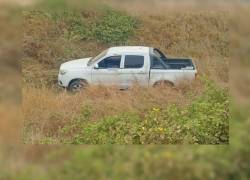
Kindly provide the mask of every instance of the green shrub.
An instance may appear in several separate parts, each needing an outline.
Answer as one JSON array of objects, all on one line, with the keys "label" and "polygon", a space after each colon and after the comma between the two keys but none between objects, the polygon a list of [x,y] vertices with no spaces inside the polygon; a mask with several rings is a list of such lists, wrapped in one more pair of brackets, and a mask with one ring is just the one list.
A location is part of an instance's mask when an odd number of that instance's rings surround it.
[{"label": "green shrub", "polygon": [[52,13],[51,12],[51,17],[56,23],[58,28],[62,28],[63,29],[58,29],[58,31],[63,31],[63,36],[67,38],[67,39],[86,40],[91,38],[91,30],[88,26],[88,25],[84,20],[80,12],[75,12],[66,10],[64,11],[60,11]]},{"label": "green shrub", "polygon": [[[229,140],[229,100],[228,91],[225,89],[221,89],[208,81],[206,84],[206,90],[201,96],[196,98],[190,105],[184,106],[171,105],[162,109],[158,108],[154,108],[143,117],[132,113],[126,113],[119,115],[106,118],[97,122],[92,122],[82,123],[81,129],[75,134],[71,142],[75,144],[181,144],[185,143],[196,144],[228,144]],[[77,120],[81,121],[81,118]]]},{"label": "green shrub", "polygon": [[128,39],[130,35],[132,35],[137,23],[135,19],[134,18],[120,12],[108,9],[103,19],[100,20],[95,26],[94,30],[94,34],[97,40],[101,42],[110,44],[115,45],[125,44]]},{"label": "green shrub", "polygon": [[[46,12],[40,11],[26,11],[26,20],[28,15],[39,18],[43,15],[43,17],[47,18],[48,22],[53,22],[53,32],[49,32],[52,34],[52,37],[59,35],[68,39],[85,40],[90,40],[95,39],[99,41],[99,42],[117,45],[126,43],[126,42],[130,35],[132,35],[137,23],[136,19],[121,12],[109,9],[87,17],[83,15],[85,11],[74,11],[67,9],[63,9],[56,11],[50,11]],[[98,18],[92,17],[93,16],[98,16]],[[88,14],[87,10],[85,14]]]},{"label": "green shrub", "polygon": [[83,128],[81,133],[75,136],[72,143],[77,144],[83,144],[81,143],[90,144],[136,144],[140,143],[138,133],[139,131],[137,123],[140,120],[138,116],[133,114],[124,114],[119,116],[109,117],[97,123],[90,123],[85,125],[87,126]]},{"label": "green shrub", "polygon": [[70,39],[75,38],[73,39],[87,40],[96,39],[103,43],[113,44],[117,45],[118,44],[122,44],[126,42],[130,35],[132,35],[135,27],[136,27],[136,21],[134,18],[127,15],[121,12],[109,9],[103,12],[98,15],[100,20],[96,22],[97,20],[92,17],[88,17],[86,21],[83,17],[82,13],[78,11],[74,12],[69,10],[59,11],[53,12],[55,13],[50,13],[52,18],[59,24],[63,23],[67,31],[66,37]]}]

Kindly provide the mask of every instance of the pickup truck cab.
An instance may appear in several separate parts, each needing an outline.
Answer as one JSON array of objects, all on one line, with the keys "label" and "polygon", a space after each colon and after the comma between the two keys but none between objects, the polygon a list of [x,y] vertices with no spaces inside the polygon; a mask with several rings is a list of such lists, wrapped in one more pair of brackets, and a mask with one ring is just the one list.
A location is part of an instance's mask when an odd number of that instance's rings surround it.
[{"label": "pickup truck cab", "polygon": [[88,85],[92,84],[96,85],[100,84],[105,85],[113,85],[118,86],[122,89],[128,88],[135,83],[145,86],[155,86],[160,84],[177,85],[181,82],[186,81],[191,81],[195,78],[197,71],[192,59],[184,58],[167,58],[160,50],[156,48],[136,46],[125,46],[121,47],[113,47],[104,51],[95,57],[74,60],[62,64],[59,71],[58,80],[59,85],[73,91],[77,91]]}]

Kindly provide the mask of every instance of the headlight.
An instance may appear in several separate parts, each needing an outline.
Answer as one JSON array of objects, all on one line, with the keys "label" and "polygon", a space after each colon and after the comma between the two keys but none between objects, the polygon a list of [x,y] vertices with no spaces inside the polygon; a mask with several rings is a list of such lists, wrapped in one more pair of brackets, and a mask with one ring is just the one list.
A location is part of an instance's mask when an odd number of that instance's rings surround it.
[{"label": "headlight", "polygon": [[67,70],[63,70],[63,69],[59,71],[60,75],[65,75],[67,72]]}]

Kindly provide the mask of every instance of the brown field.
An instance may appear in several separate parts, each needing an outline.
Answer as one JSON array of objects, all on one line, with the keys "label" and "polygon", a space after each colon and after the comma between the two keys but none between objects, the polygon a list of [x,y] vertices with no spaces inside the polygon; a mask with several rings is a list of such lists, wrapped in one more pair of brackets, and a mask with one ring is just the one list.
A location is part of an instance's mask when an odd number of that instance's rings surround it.
[{"label": "brown field", "polygon": [[[53,143],[60,143],[64,137],[58,137],[59,131],[66,125],[82,113],[83,108],[90,107],[92,112],[95,112],[90,117],[92,121],[96,121],[105,117],[112,116],[126,112],[138,113],[142,116],[146,112],[155,107],[164,107],[169,104],[187,105],[192,98],[185,93],[191,90],[197,95],[202,92],[199,82],[195,82],[194,84],[187,86],[179,87],[178,89],[150,88],[143,88],[135,85],[132,89],[123,92],[116,87],[90,87],[84,92],[77,94],[71,94],[65,91],[58,93],[52,92],[50,88],[45,88],[38,89],[33,87],[23,88],[23,111],[25,119],[25,125],[24,123],[25,131],[24,138],[26,143],[37,144],[44,136],[49,135],[59,140]],[[31,132],[29,128],[33,129]]]},{"label": "brown field", "polygon": [[[66,34],[67,24],[63,23],[56,24],[45,16],[36,16],[24,11],[24,38],[23,42],[24,56],[22,60],[23,86],[23,110],[25,118],[24,137],[26,143],[33,143],[47,135],[57,136],[57,131],[79,114],[81,108],[88,105],[94,108],[95,114],[91,119],[96,122],[98,119],[123,112],[137,112],[141,114],[147,110],[157,106],[161,106],[167,103],[187,104],[192,101],[192,98],[187,98],[186,92],[202,91],[202,85],[198,80],[193,87],[185,87],[183,92],[183,89],[166,91],[162,90],[135,88],[126,92],[122,92],[118,91],[114,88],[92,87],[83,94],[73,95],[67,93],[57,88],[56,81],[59,65],[67,60],[76,58],[93,56],[99,53],[100,51],[109,47],[108,45],[91,40],[86,40],[78,41],[67,39]],[[169,56],[186,57],[192,57],[197,65],[200,77],[204,75],[213,80],[221,87],[228,87],[229,77],[229,12],[228,5],[218,4],[223,8],[214,8],[213,4],[204,5],[195,3],[175,3],[172,1],[168,3],[147,1],[143,4],[138,1],[131,3],[122,3],[122,8],[117,7],[116,1],[108,2],[108,5],[126,12],[140,20],[139,26],[132,37],[131,36],[126,44],[131,45],[141,45],[158,47]],[[83,10],[88,21],[90,22],[97,18],[100,13],[93,8],[90,10]],[[150,11],[151,3],[156,3],[155,11]],[[163,14],[163,10],[167,12]]]},{"label": "brown field", "polygon": [[[228,35],[224,36],[224,32],[218,27],[214,30],[204,27],[204,29],[210,31],[212,39],[221,42],[226,38],[230,43],[227,54],[221,55],[214,46],[213,41],[198,42],[204,34],[200,34],[197,41],[192,42],[198,49],[189,48],[184,44],[178,44],[170,48],[161,46],[166,53],[173,55],[193,56],[200,69],[200,73],[205,74],[222,86],[229,86],[230,79],[230,88],[234,101],[238,103],[231,109],[233,116],[230,122],[230,146],[153,146],[141,147],[135,146],[131,147],[117,146],[83,146],[78,147],[66,146],[5,146],[1,144],[0,159],[0,166],[1,170],[0,179],[55,179],[82,178],[95,179],[99,178],[104,179],[127,177],[138,179],[146,177],[150,179],[163,179],[167,178],[172,179],[249,179],[249,138],[248,133],[250,121],[249,116],[249,85],[250,79],[249,72],[249,33],[250,27],[247,18],[250,14],[249,5],[231,3],[211,4],[202,2],[198,7],[195,1],[182,5],[174,3],[167,3],[159,4],[155,1],[157,8],[156,15],[147,15],[143,18],[143,22],[150,22],[151,26],[141,29],[136,36],[139,40],[143,34],[148,34],[140,41],[150,43],[150,31],[155,30],[151,25],[168,23],[171,20],[161,21],[161,9],[168,10],[167,17],[176,17],[176,13],[181,13],[178,7],[185,7],[187,12],[188,16],[206,18],[221,22],[227,22]],[[9,76],[6,80],[13,83],[1,87],[0,126],[1,138],[5,144],[13,137],[27,143],[36,143],[49,132],[55,130],[55,134],[58,127],[66,123],[81,110],[81,105],[90,104],[97,108],[99,113],[92,117],[96,121],[100,116],[110,115],[105,109],[113,107],[111,113],[115,113],[123,106],[130,110],[135,111],[146,109],[166,101],[170,103],[187,103],[191,100],[185,96],[186,89],[163,91],[162,94],[155,93],[156,89],[147,89],[144,95],[140,94],[141,89],[137,87],[125,92],[113,88],[97,87],[91,87],[84,93],[73,95],[57,89],[54,82],[59,64],[67,59],[84,56],[93,55],[106,47],[106,45],[89,42],[75,43],[69,42],[58,36],[54,46],[53,40],[39,41],[39,49],[32,45],[25,47],[33,49],[37,57],[24,56],[22,63],[23,71],[23,103],[22,107],[25,117],[24,128],[32,127],[25,132],[22,137],[18,137],[20,124],[19,104],[20,84],[20,78]],[[123,3],[123,9],[134,15],[139,9],[145,12],[152,6],[136,1],[136,5],[130,6]],[[29,41],[33,41],[33,37],[41,37],[45,34],[39,34],[47,27],[42,23],[32,24],[25,29],[40,29],[32,33]],[[74,52],[68,55],[60,54],[61,45],[75,48]],[[194,87],[188,87],[186,91],[193,90],[198,92],[202,91],[202,87],[197,81]],[[49,58],[54,63],[50,64],[43,63],[43,55]],[[188,37],[180,29],[178,33],[183,39]],[[162,37],[158,29],[155,34],[158,39]],[[46,44],[53,49],[56,55],[49,51]],[[115,2],[111,5],[116,7],[120,5]],[[12,58],[13,52],[5,55]],[[10,59],[6,64],[14,65]],[[211,10],[209,6],[216,7]],[[156,39],[154,44],[158,45]],[[14,41],[12,48],[16,45]],[[123,100],[118,101],[117,97]]]}]

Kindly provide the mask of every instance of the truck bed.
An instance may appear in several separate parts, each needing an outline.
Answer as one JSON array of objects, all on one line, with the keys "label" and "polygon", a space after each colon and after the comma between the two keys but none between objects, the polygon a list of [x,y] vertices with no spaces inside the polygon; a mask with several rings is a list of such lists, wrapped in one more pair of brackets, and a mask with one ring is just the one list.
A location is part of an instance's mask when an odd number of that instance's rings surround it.
[{"label": "truck bed", "polygon": [[195,67],[191,59],[183,58],[169,58],[166,60],[164,60],[164,62],[170,70],[171,69],[185,69],[194,70],[195,68]]}]

